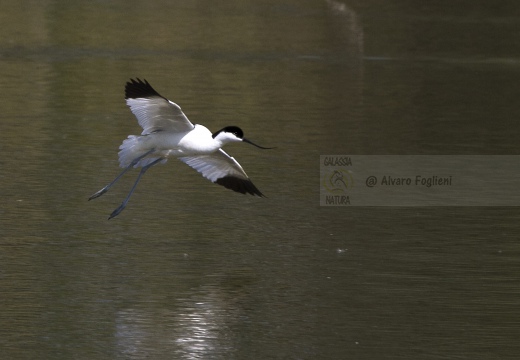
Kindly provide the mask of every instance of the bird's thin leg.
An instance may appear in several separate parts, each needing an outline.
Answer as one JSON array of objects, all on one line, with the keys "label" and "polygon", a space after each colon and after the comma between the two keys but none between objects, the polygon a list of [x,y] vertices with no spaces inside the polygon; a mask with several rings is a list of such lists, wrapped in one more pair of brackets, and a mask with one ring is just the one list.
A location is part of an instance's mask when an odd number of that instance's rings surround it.
[{"label": "bird's thin leg", "polygon": [[114,210],[109,217],[108,220],[116,216],[122,212],[126,206],[130,198],[134,191],[142,176],[149,168],[153,166],[164,159],[160,158],[159,158],[143,167],[142,168],[134,184],[128,194],[119,207]]},{"label": "bird's thin leg", "polygon": [[103,188],[89,197],[89,201],[98,197],[99,197],[108,191],[122,176],[134,166],[141,160],[155,151],[155,149],[151,149],[143,155],[140,156],[134,159],[115,179]]}]

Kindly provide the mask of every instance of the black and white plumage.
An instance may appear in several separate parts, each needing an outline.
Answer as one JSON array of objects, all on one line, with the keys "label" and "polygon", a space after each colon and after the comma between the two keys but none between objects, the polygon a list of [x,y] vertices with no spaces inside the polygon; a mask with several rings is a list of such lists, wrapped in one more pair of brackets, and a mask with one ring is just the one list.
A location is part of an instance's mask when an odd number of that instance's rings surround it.
[{"label": "black and white plumage", "polygon": [[159,163],[165,163],[169,157],[175,157],[199,172],[202,176],[215,183],[237,192],[259,196],[264,196],[251,181],[238,162],[220,148],[224,145],[231,142],[246,142],[262,149],[269,149],[257,145],[245,138],[241,129],[235,126],[228,126],[212,134],[206,127],[198,124],[192,124],[178,105],[162,96],[145,80],[131,80],[125,85],[125,100],[131,111],[136,117],[143,130],[140,136],[131,135],[121,143],[119,154],[119,164],[125,170],[109,184],[91,196],[89,200],[96,198],[102,195],[129,170],[133,167],[142,167],[139,175],[131,190],[121,205],[110,215],[109,219],[118,215],[125,207],[142,175],[151,167]]}]

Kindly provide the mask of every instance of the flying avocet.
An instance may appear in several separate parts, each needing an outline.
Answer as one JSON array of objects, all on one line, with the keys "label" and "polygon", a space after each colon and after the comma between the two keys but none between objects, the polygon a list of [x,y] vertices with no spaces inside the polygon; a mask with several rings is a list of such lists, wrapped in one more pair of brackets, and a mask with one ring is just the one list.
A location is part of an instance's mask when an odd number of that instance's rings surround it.
[{"label": "flying avocet", "polygon": [[125,85],[125,96],[126,102],[132,112],[136,117],[143,130],[140,136],[132,135],[125,139],[119,148],[119,165],[124,169],[113,181],[91,196],[89,200],[95,199],[105,193],[128,171],[133,167],[141,167],[140,173],[128,194],[119,207],[112,212],[108,219],[113,218],[123,211],[142,176],[149,168],[159,163],[165,163],[169,157],[175,157],[196,170],[209,180],[239,193],[255,195],[260,197],[264,196],[251,181],[239,163],[232,157],[222,150],[222,146],[231,142],[245,142],[262,149],[270,149],[255,144],[243,137],[243,131],[237,126],[228,126],[212,134],[205,126],[191,123],[178,105],[162,96],[145,80],[143,81],[137,78],[137,80],[132,79]]}]

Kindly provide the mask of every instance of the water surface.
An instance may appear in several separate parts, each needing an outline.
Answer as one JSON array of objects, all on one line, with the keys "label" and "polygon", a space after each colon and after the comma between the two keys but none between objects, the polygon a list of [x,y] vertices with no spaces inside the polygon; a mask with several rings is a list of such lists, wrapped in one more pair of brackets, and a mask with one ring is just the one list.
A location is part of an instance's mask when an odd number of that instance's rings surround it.
[{"label": "water surface", "polygon": [[[12,3],[4,7],[0,32],[1,140],[0,181],[0,347],[6,359],[437,359],[514,359],[519,351],[519,284],[518,208],[487,207],[376,208],[319,206],[319,156],[327,154],[519,155],[519,88],[518,5],[514,2],[420,5],[402,1],[232,1],[216,4],[210,1],[177,1],[115,2],[47,1]],[[239,125],[254,142],[277,148],[266,152],[243,144],[232,144],[225,149],[237,158],[267,199],[243,196],[213,185],[177,160],[149,170],[126,209],[117,219],[105,220],[124,197],[136,175],[134,171],[103,197],[87,203],[87,198],[118,174],[117,148],[126,135],[141,133],[136,121],[124,104],[123,85],[131,77],[146,78],[161,94],[180,104],[189,118],[215,131],[227,125]]]}]

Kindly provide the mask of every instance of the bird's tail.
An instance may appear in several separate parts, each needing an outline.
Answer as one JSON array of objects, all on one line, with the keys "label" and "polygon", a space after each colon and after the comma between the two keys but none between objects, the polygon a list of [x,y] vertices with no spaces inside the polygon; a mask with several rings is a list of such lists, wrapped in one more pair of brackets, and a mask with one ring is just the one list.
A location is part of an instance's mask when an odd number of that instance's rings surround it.
[{"label": "bird's tail", "polygon": [[[120,150],[118,154],[120,167],[125,168],[132,164],[132,162],[141,157],[151,150],[150,149],[144,148],[141,143],[143,137],[134,135],[129,135],[128,138],[123,141],[119,148]],[[149,157],[145,157],[136,162],[134,165],[135,168],[145,166],[159,158],[152,155]],[[167,162],[165,158],[163,162]]]}]

